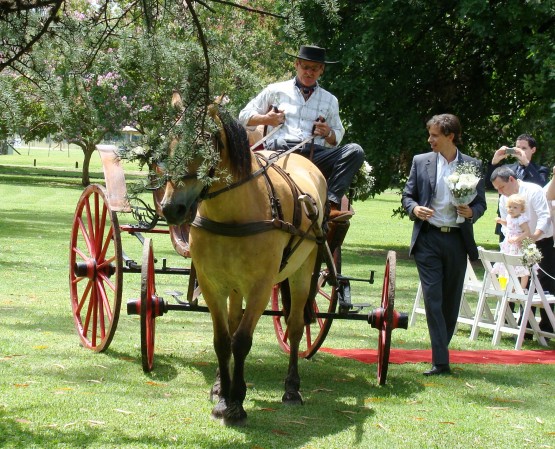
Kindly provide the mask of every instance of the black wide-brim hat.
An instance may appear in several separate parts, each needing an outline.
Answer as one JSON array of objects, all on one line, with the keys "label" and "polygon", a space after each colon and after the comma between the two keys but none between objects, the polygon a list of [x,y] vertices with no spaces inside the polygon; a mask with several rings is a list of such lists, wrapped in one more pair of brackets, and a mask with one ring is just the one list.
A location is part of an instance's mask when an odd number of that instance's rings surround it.
[{"label": "black wide-brim hat", "polygon": [[339,61],[326,61],[326,49],[320,47],[314,46],[302,45],[299,50],[299,54],[295,56],[288,53],[285,54],[296,58],[314,62],[325,64],[333,64]]}]

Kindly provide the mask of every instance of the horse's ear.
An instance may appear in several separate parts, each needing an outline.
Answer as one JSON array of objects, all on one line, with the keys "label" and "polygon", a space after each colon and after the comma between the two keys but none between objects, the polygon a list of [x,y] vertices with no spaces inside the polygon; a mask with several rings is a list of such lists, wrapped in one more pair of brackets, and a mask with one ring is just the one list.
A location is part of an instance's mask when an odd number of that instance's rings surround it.
[{"label": "horse's ear", "polygon": [[228,96],[224,93],[220,95],[215,97],[214,100],[214,104],[222,106],[224,106],[230,102],[230,100]]},{"label": "horse's ear", "polygon": [[171,105],[173,108],[181,110],[184,108],[182,98],[180,94],[177,90],[174,90],[172,94]]}]

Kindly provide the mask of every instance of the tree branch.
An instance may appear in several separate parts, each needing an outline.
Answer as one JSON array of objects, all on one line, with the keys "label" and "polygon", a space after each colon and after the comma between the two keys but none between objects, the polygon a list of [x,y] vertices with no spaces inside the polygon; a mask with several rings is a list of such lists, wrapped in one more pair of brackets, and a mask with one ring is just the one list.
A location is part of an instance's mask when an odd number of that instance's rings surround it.
[{"label": "tree branch", "polygon": [[194,24],[198,31],[198,35],[202,46],[206,66],[205,93],[205,99],[203,106],[204,110],[202,115],[201,130],[205,130],[205,120],[207,109],[210,103],[209,85],[210,73],[211,68],[210,65],[210,61],[208,51],[208,47],[200,21],[197,14],[193,7],[191,0],[184,0],[190,12],[193,19]]},{"label": "tree branch", "polygon": [[48,18],[45,22],[43,26],[35,36],[26,44],[10,58],[5,61],[0,63],[0,72],[7,67],[17,60],[24,54],[30,51],[32,47],[47,31],[50,25],[56,16],[58,11],[62,5],[64,0],[56,0]]},{"label": "tree branch", "polygon": [[[212,0],[213,2],[245,10],[249,12],[258,13],[256,14],[266,15],[282,19],[286,19],[287,17],[278,14],[272,13],[262,10],[253,8],[232,2],[224,0]],[[204,2],[196,0],[197,2],[210,9]]]}]

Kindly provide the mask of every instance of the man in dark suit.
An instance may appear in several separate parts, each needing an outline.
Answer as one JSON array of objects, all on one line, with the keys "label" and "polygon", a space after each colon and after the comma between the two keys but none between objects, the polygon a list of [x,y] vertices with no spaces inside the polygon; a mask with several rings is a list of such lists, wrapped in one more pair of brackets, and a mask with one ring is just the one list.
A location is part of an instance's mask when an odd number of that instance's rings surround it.
[{"label": "man in dark suit", "polygon": [[[450,373],[448,346],[455,330],[460,304],[468,255],[471,261],[479,258],[473,235],[473,224],[482,216],[486,209],[485,190],[483,177],[478,184],[476,198],[468,205],[453,206],[450,193],[444,178],[452,173],[458,163],[469,162],[480,166],[479,161],[459,152],[457,145],[461,144],[461,126],[457,117],[449,113],[433,116],[427,123],[431,152],[415,156],[412,163],[410,174],[402,195],[402,206],[414,222],[409,254],[414,256],[422,286],[428,327],[432,349],[432,368],[423,374],[433,375]],[[457,216],[465,217],[463,223],[457,223]]]},{"label": "man in dark suit", "polygon": [[488,179],[496,168],[509,162],[508,166],[512,169],[520,180],[537,184],[543,187],[546,185],[549,177],[549,168],[533,163],[532,158],[537,149],[537,144],[535,139],[531,136],[527,134],[523,134],[517,137],[514,148],[503,146],[494,153],[488,172]]}]

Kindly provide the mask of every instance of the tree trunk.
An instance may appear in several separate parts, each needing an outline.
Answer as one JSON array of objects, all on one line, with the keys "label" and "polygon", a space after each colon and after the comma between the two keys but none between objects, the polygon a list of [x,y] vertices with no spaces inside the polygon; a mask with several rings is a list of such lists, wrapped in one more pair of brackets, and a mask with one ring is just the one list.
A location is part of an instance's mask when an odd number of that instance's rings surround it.
[{"label": "tree trunk", "polygon": [[90,175],[89,170],[91,157],[95,150],[95,145],[86,145],[83,149],[84,154],[84,158],[82,172],[82,183],[83,187],[87,187],[90,183]]}]

